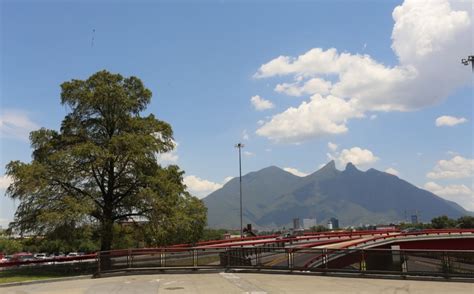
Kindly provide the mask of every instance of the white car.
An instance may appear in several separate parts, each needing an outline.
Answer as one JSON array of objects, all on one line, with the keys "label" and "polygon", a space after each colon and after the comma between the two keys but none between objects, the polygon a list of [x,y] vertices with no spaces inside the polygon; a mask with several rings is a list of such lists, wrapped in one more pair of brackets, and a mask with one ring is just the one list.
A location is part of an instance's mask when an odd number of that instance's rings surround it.
[{"label": "white car", "polygon": [[47,254],[45,253],[36,253],[38,254],[34,254],[34,258],[37,259],[47,259]]}]

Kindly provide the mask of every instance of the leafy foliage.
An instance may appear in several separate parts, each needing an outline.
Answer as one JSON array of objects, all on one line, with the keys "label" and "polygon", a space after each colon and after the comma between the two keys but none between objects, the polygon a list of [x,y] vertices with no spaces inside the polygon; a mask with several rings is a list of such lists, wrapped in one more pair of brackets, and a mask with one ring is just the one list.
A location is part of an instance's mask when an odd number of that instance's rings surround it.
[{"label": "leafy foliage", "polygon": [[7,191],[8,195],[20,202],[12,226],[23,233],[27,232],[46,235],[56,232],[62,227],[81,227],[86,224],[98,224],[102,251],[111,249],[114,236],[113,223],[141,216],[149,221],[149,230],[156,235],[157,240],[172,240],[175,236],[165,238],[163,234],[172,234],[183,231],[192,241],[201,233],[205,223],[205,209],[200,200],[190,196],[182,182],[183,173],[177,166],[161,167],[157,161],[156,155],[174,149],[171,126],[153,115],[141,116],[151,99],[152,94],[137,77],[126,78],[101,70],[85,80],[72,80],[61,85],[61,104],[71,109],[63,120],[59,131],[42,128],[29,134],[33,150],[32,163],[13,161],[7,165],[7,174],[14,180]]}]

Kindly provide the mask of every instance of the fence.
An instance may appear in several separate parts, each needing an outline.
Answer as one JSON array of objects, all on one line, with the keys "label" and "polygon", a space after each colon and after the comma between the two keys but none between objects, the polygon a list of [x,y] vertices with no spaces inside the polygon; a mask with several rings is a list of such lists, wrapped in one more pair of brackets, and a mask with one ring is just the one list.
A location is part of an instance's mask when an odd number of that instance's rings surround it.
[{"label": "fence", "polygon": [[94,274],[97,272],[98,259],[96,253],[87,255],[72,257],[59,257],[44,259],[4,262],[0,264],[0,278],[5,278],[19,276],[42,276],[57,277],[81,275]]},{"label": "fence", "polygon": [[442,250],[402,250],[380,249],[329,249],[274,247],[250,247],[236,248],[229,247],[225,248],[172,248],[150,249],[136,249],[98,252],[97,274],[121,271],[162,270],[175,269],[224,269],[235,268],[259,270],[263,269],[270,270],[304,271],[311,272],[337,272],[367,274],[419,275],[434,276],[474,278],[474,250],[464,251]]}]

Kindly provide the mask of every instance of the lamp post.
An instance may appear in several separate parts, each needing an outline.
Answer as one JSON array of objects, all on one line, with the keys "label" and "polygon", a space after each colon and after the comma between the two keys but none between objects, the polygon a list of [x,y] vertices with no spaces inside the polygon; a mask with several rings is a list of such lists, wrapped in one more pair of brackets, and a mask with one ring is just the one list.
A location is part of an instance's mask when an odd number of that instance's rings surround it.
[{"label": "lamp post", "polygon": [[474,57],[472,54],[470,57],[469,55],[467,59],[463,59],[461,60],[462,64],[467,65],[465,66],[469,65],[470,62],[471,64],[473,72],[474,70]]},{"label": "lamp post", "polygon": [[243,225],[242,206],[242,182],[241,163],[241,149],[245,146],[241,143],[239,143],[234,146],[239,149],[239,174],[240,192],[240,235],[242,239],[243,237]]}]

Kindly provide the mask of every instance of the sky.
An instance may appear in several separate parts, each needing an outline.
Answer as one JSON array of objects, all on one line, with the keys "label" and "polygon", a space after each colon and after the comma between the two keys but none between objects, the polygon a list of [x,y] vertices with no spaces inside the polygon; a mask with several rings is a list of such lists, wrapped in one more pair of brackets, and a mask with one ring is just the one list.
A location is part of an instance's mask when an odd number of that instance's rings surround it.
[{"label": "sky", "polygon": [[202,198],[238,174],[238,152],[234,145],[243,142],[242,173],[246,173],[274,165],[300,176],[310,174],[332,159],[340,170],[350,161],[362,170],[374,168],[394,174],[405,180],[474,211],[473,104],[473,74],[470,67],[461,64],[461,59],[473,54],[473,27],[472,0],[340,1],[17,1],[1,0],[0,87],[0,225],[4,227],[12,220],[17,203],[4,196],[11,179],[4,175],[6,164],[12,160],[31,161],[28,132],[43,127],[57,130],[67,111],[60,103],[60,84],[71,79],[85,79],[102,69],[128,76],[138,76],[154,94],[147,111],[172,124],[176,146],[175,151],[159,156],[162,164],[178,164],[185,172],[185,182],[192,194]]}]

